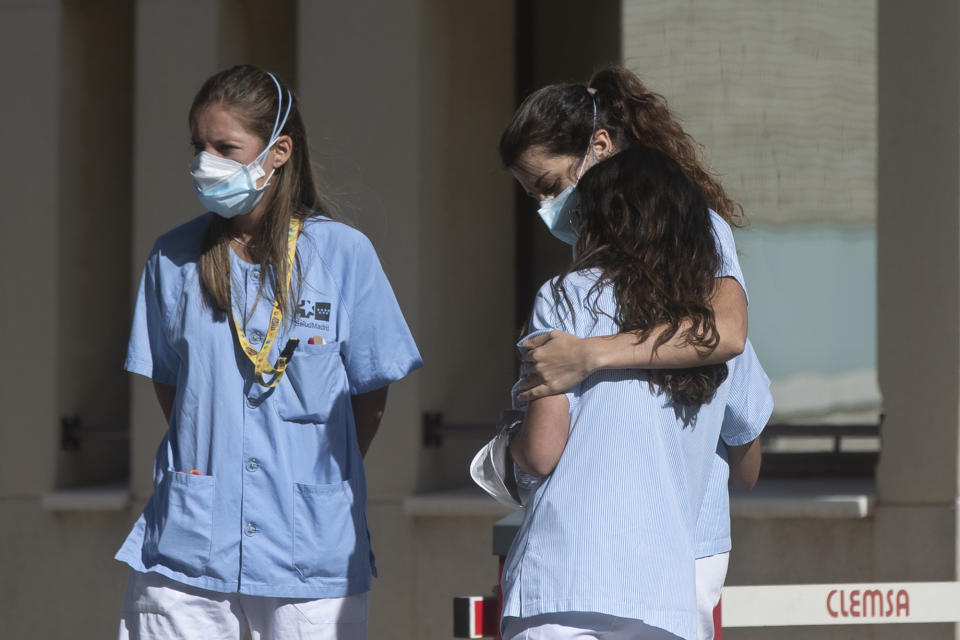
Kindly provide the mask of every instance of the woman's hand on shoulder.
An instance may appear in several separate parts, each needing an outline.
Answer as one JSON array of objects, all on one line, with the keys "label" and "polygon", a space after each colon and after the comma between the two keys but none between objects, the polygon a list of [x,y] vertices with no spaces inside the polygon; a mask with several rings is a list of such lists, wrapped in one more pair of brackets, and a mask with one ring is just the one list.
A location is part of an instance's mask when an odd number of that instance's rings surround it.
[{"label": "woman's hand on shoulder", "polygon": [[565,332],[555,330],[530,338],[521,345],[527,349],[522,358],[522,378],[518,400],[529,401],[539,398],[563,393],[577,385],[595,369],[591,364],[591,353],[586,340]]}]

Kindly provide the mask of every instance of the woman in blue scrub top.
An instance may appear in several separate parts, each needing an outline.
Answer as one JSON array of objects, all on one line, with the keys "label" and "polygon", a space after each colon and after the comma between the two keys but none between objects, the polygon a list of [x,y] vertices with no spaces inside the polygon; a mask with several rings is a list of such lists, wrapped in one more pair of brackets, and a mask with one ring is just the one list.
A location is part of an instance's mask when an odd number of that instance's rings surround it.
[{"label": "woman in blue scrub top", "polygon": [[[728,362],[692,368],[638,372],[627,369],[597,371],[567,393],[532,400],[509,449],[522,471],[544,478],[527,500],[524,519],[503,567],[504,638],[697,639],[695,572],[695,529],[730,394],[732,377],[741,365],[741,357]],[[660,342],[679,338],[708,353],[719,342],[714,314],[709,304],[721,260],[708,207],[698,187],[666,153],[645,147],[632,147],[589,169],[578,184],[578,206],[572,211],[578,230],[574,263],[539,290],[529,324],[531,335],[557,329],[585,338],[631,331],[643,341],[657,328]]]},{"label": "woman in blue scrub top", "polygon": [[724,362],[746,350],[758,373],[735,399],[736,417],[730,421],[736,433],[719,445],[712,465],[710,486],[698,530],[697,566],[700,601],[700,640],[713,638],[712,611],[725,578],[730,541],[727,479],[740,488],[750,488],[756,480],[760,462],[759,436],[772,410],[769,383],[747,341],[747,301],[745,284],[738,262],[731,228],[742,221],[742,207],[726,195],[722,185],[701,159],[698,144],[686,133],[661,96],[650,91],[635,74],[620,66],[611,66],[596,72],[588,84],[549,85],[527,96],[500,140],[501,159],[530,196],[541,202],[540,215],[555,237],[573,245],[577,238],[568,213],[576,204],[574,187],[585,170],[627,148],[643,144],[670,154],[698,185],[712,211],[711,219],[722,261],[716,275],[716,290],[710,301],[716,320],[718,343],[710,354],[675,338],[662,343],[654,353],[659,331],[641,343],[633,333],[583,339],[567,332],[549,331],[524,342],[524,380],[520,383],[521,401],[565,392],[598,370],[623,368],[642,369],[689,367]]},{"label": "woman in blue scrub top", "polygon": [[160,236],[146,261],[135,310],[125,369],[151,378],[169,428],[156,452],[153,494],[116,557],[130,566],[119,637],[208,638],[366,638],[367,596],[375,569],[365,514],[366,489],[363,460],[382,417],[389,385],[423,364],[371,243],[361,233],[330,218],[331,204],[317,188],[307,147],[307,136],[295,96],[275,75],[251,66],[238,66],[209,77],[196,95],[188,116],[195,154],[189,170],[196,193],[208,212]]}]

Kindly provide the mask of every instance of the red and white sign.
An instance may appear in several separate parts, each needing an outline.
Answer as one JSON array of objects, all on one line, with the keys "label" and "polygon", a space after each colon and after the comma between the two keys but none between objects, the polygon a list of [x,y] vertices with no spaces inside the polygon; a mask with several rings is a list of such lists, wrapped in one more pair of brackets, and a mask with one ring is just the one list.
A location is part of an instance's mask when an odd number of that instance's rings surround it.
[{"label": "red and white sign", "polygon": [[458,638],[480,638],[497,636],[499,628],[498,609],[498,601],[496,596],[463,596],[454,598],[454,630],[453,637]]},{"label": "red and white sign", "polygon": [[960,622],[960,582],[924,582],[920,583],[886,583],[756,586],[725,587],[722,596],[723,627],[775,627],[805,625],[878,624],[945,622]]}]

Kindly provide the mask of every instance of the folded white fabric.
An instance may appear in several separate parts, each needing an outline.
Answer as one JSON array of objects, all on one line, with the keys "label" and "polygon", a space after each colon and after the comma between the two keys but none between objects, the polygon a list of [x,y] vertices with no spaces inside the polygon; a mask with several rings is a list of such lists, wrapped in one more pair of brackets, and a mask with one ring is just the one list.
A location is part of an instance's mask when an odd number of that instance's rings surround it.
[{"label": "folded white fabric", "polygon": [[508,449],[510,436],[522,418],[522,412],[510,411],[502,414],[498,426],[498,433],[483,447],[475,455],[470,466],[470,474],[473,481],[500,503],[515,509],[523,507],[514,473],[514,464]]}]

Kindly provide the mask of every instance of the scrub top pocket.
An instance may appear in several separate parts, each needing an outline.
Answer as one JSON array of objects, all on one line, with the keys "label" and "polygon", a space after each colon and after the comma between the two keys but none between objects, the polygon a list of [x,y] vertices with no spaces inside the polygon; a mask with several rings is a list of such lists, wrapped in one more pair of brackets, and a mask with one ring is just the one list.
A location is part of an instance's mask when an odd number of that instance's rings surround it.
[{"label": "scrub top pocket", "polygon": [[322,424],[326,423],[340,395],[345,393],[345,370],[340,353],[340,342],[321,345],[308,345],[301,343],[287,367],[283,378],[277,388],[276,409],[280,418],[289,422]]},{"label": "scrub top pocket", "polygon": [[154,564],[161,564],[191,576],[201,575],[209,559],[212,539],[213,509],[215,494],[215,480],[213,476],[182,473],[166,469],[145,511],[147,518],[144,545],[144,564],[149,567]]},{"label": "scrub top pocket", "polygon": [[293,562],[300,575],[305,578],[318,577],[346,577],[350,575],[350,565],[357,560],[353,556],[358,553],[357,542],[359,534],[353,493],[347,480],[339,483],[319,485],[296,483],[294,487]]}]

